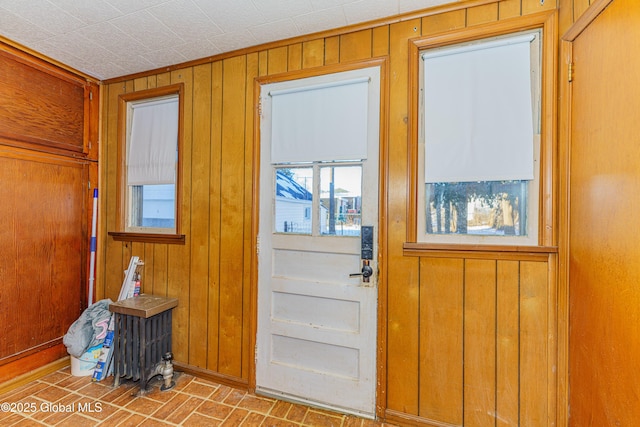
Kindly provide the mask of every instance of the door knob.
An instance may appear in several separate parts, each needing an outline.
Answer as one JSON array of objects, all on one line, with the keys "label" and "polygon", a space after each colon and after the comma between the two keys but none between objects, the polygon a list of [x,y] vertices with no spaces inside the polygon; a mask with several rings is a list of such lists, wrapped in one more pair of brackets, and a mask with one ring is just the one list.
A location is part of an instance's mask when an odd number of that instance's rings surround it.
[{"label": "door knob", "polygon": [[361,272],[357,273],[353,273],[349,275],[349,277],[353,277],[362,276],[363,278],[363,282],[368,282],[370,281],[369,277],[373,275],[373,270],[371,266],[370,265],[370,261],[368,260],[363,260],[363,266]]}]

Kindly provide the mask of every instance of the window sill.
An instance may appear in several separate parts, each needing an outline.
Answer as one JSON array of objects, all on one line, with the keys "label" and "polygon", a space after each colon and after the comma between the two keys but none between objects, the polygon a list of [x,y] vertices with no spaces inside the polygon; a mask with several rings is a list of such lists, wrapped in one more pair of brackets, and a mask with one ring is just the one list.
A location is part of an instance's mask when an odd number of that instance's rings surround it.
[{"label": "window sill", "polygon": [[109,235],[116,241],[151,243],[164,244],[176,244],[185,245],[185,235],[183,234],[140,233],[122,232],[108,232]]},{"label": "window sill", "polygon": [[424,256],[447,257],[470,258],[486,258],[487,256],[496,257],[503,259],[516,259],[520,260],[524,259],[541,260],[547,259],[549,255],[558,253],[558,248],[554,246],[531,246],[497,245],[461,244],[444,244],[422,243],[414,243],[406,242],[403,246],[403,256]]}]

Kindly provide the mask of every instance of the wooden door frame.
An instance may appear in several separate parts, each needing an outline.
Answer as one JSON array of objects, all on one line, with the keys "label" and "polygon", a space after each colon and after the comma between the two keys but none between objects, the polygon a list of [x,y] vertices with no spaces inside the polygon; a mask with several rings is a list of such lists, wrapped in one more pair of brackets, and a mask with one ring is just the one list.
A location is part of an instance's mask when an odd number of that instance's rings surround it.
[{"label": "wooden door frame", "polygon": [[376,66],[380,68],[380,103],[378,193],[379,206],[378,211],[378,276],[377,313],[376,372],[377,378],[375,412],[377,418],[383,417],[386,407],[386,354],[387,308],[386,304],[387,286],[386,266],[387,252],[387,211],[388,147],[388,63],[389,59],[385,56],[361,61],[345,63],[258,77],[254,81],[254,123],[253,172],[252,176],[251,243],[255,249],[251,254],[250,307],[249,349],[255,354],[250,359],[248,389],[254,393],[256,389],[256,353],[258,309],[258,270],[260,194],[260,141],[260,118],[261,114],[260,93],[262,85],[290,80],[300,79]]},{"label": "wooden door frame", "polygon": [[570,224],[569,217],[571,204],[570,195],[571,148],[572,140],[571,130],[572,110],[572,78],[573,44],[581,33],[611,4],[613,0],[595,0],[573,25],[560,38],[559,88],[558,93],[559,97],[558,176],[558,203],[559,211],[558,256],[559,264],[558,275],[558,406],[556,425],[561,426],[568,426],[569,418],[569,284]]}]

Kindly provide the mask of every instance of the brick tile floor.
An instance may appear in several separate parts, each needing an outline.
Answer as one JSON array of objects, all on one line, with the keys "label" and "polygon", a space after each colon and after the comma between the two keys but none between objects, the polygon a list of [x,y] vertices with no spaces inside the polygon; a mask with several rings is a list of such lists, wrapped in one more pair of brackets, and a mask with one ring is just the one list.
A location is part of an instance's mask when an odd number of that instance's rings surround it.
[{"label": "brick tile floor", "polygon": [[90,377],[73,377],[68,367],[1,395],[0,426],[70,426],[74,427],[105,426],[193,426],[202,427],[213,426],[236,427],[240,426],[283,427],[311,426],[316,427],[382,427],[391,425],[366,419],[259,396],[182,373],[176,374],[176,387],[167,391],[159,391],[160,378],[150,383],[150,390],[145,396],[138,396],[137,384],[129,382],[113,387],[113,376],[100,383],[92,382]]}]

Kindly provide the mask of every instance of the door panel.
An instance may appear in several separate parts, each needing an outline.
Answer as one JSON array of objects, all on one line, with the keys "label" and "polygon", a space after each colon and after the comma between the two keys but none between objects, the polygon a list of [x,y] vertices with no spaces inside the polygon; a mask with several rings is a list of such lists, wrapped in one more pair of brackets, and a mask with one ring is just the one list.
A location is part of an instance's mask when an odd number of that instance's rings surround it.
[{"label": "door panel", "polygon": [[615,0],[573,41],[574,76],[572,86],[572,102],[570,186],[570,254],[569,269],[570,315],[569,350],[570,426],[637,425],[640,414],[640,371],[637,367],[640,356],[640,242],[635,232],[640,204],[640,127],[637,120],[640,102],[640,3],[634,0]]},{"label": "door panel", "polygon": [[47,348],[56,343],[60,343],[68,328],[82,311],[84,266],[84,242],[86,238],[85,203],[88,169],[84,162],[41,153],[32,153],[8,147],[0,147],[0,201],[0,286],[0,322],[5,326],[0,341],[0,365],[33,352]]},{"label": "door panel", "polygon": [[[375,412],[376,369],[377,293],[375,274],[367,284],[361,276],[349,277],[361,271],[360,225],[378,225],[378,192],[379,98],[379,69],[375,67],[267,85],[262,87],[261,156],[258,286],[258,319],[256,359],[256,384],[258,392],[338,410],[373,417]],[[314,160],[291,164],[271,164],[271,111],[268,97],[271,90],[297,90],[356,79],[360,82],[363,76],[370,78],[368,140],[366,158],[337,161]],[[376,272],[376,253],[371,265]]]}]

